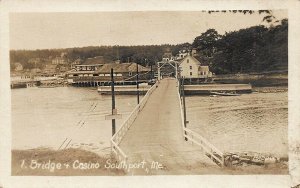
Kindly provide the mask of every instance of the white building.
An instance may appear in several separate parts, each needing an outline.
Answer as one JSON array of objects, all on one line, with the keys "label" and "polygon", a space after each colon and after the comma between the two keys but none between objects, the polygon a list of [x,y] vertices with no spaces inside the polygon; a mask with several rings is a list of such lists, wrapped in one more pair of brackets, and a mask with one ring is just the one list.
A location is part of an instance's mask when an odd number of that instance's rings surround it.
[{"label": "white building", "polygon": [[180,60],[186,57],[189,53],[189,51],[187,50],[180,50],[178,54],[176,55],[175,60]]},{"label": "white building", "polygon": [[23,70],[23,68],[22,64],[17,62],[16,64],[15,62],[15,67],[14,71],[18,71],[16,72],[21,71]]},{"label": "white building", "polygon": [[209,66],[207,65],[201,64],[200,61],[193,56],[192,56],[188,54],[180,61],[179,69],[180,71],[180,76],[186,78],[207,78],[212,77],[212,72],[209,71]]},{"label": "white building", "polygon": [[67,64],[68,60],[66,58],[60,57],[54,57],[56,58],[52,59],[52,64],[55,65],[63,65]]},{"label": "white building", "polygon": [[165,52],[162,57],[163,62],[164,61],[168,61],[175,60],[175,58],[172,54],[171,52]]}]

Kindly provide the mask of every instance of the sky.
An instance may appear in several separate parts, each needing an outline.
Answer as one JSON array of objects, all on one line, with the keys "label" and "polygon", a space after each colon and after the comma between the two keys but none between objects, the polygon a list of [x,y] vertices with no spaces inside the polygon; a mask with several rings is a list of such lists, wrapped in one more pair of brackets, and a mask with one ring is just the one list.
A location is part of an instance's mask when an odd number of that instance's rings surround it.
[{"label": "sky", "polygon": [[[146,45],[177,44],[187,42],[192,43],[195,37],[200,35],[208,29],[213,28],[217,30],[220,34],[262,24],[263,14],[259,15],[258,13],[245,15],[240,13],[215,13],[209,14],[206,12],[197,11],[181,12],[176,11],[170,12],[158,12],[146,11],[144,12],[95,12],[43,13],[11,13],[9,19],[10,49],[25,49],[29,50],[77,47],[109,45],[123,45],[127,46],[134,45]],[[281,10],[273,10],[273,15],[280,20],[287,17],[287,11]]]}]

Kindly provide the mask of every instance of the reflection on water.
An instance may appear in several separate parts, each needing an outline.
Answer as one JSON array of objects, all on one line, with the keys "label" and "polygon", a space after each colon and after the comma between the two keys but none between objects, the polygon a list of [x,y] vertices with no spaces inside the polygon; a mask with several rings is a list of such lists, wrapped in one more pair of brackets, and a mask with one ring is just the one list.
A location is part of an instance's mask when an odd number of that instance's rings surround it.
[{"label": "reflection on water", "polygon": [[[104,116],[111,113],[111,96],[100,96],[95,89],[68,87],[59,87],[55,88],[38,88],[16,89],[12,90],[12,149],[26,149],[38,147],[48,147],[56,149],[63,143],[65,139],[72,140],[69,145],[72,147],[85,147],[96,152],[100,152],[104,149],[108,149],[110,145],[109,141],[111,137],[111,121],[105,120]],[[116,96],[116,106],[119,113],[123,114],[123,118],[117,121],[117,128],[124,121],[136,104],[136,96]]]},{"label": "reflection on water", "polygon": [[277,93],[259,93],[245,94],[237,97],[235,96],[218,96],[214,97],[204,96],[199,96],[187,97],[186,101],[187,105],[187,119],[189,122],[188,126],[192,129],[206,137],[210,141],[217,147],[224,151],[238,152],[247,151],[251,151],[265,153],[270,153],[282,156],[286,156],[288,152],[288,107],[287,92],[281,92]]}]

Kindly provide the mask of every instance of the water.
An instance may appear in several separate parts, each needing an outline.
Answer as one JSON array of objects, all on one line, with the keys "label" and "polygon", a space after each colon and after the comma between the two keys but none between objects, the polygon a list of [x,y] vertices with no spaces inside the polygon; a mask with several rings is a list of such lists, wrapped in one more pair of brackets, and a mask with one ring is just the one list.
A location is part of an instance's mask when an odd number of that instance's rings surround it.
[{"label": "water", "polygon": [[[95,89],[87,88],[65,87],[58,87],[56,88],[38,88],[16,89],[12,90],[12,145],[13,149],[27,149],[41,147],[46,147],[57,149],[64,141],[67,138],[72,140],[69,146],[78,148],[78,147],[100,153],[109,153],[111,133],[111,121],[105,119],[105,115],[111,113],[111,96],[100,96]],[[288,139],[287,135],[288,121],[288,107],[287,92],[281,92],[277,93],[258,93],[246,94],[239,96],[219,96],[215,97],[203,96],[186,97],[188,127],[204,136],[221,150],[234,152],[251,151],[276,154],[282,156],[286,156],[288,151]],[[136,105],[136,96],[116,96],[116,106],[118,110],[123,116],[121,120],[117,120],[117,127],[123,122]]]},{"label": "water", "polygon": [[276,93],[258,93],[246,94],[239,96],[215,96],[217,97],[201,96],[187,97],[186,101],[187,109],[187,119],[189,122],[188,126],[205,137],[222,151],[233,152],[254,151],[252,152],[268,153],[281,156],[287,156],[288,150],[288,105],[287,92],[280,92]]},{"label": "water", "polygon": [[[45,147],[54,149],[58,149],[65,139],[72,140],[68,146],[79,147],[97,152],[105,152],[109,151],[111,134],[112,134],[111,125],[111,120],[105,120],[105,115],[111,114],[111,96],[106,96],[99,95],[95,89],[87,88],[65,87],[59,87],[55,88],[38,88],[16,89],[12,90],[12,149],[28,149],[40,147]],[[136,96],[116,96],[116,105],[118,113],[122,114],[122,119],[117,121],[117,128],[126,118],[136,105]]]}]

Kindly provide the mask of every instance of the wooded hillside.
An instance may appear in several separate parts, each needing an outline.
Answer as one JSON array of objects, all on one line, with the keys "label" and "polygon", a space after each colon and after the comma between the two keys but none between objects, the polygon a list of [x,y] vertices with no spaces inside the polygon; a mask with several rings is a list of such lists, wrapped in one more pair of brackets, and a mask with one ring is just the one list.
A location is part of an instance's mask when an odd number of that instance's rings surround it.
[{"label": "wooded hillside", "polygon": [[[175,55],[183,48],[187,49],[196,48],[203,61],[206,61],[210,66],[211,71],[217,74],[239,73],[258,72],[268,71],[287,70],[288,62],[288,20],[284,19],[279,25],[268,28],[261,25],[239,30],[221,35],[214,29],[209,29],[194,39],[193,44],[186,43],[182,44],[174,45],[165,44],[161,45],[129,46],[94,46],[78,48],[57,49],[35,50],[10,50],[11,71],[14,67],[14,63],[18,62],[22,64],[25,69],[31,69],[35,66],[39,68],[43,68],[44,64],[51,63],[50,59],[59,56],[63,52],[67,54],[68,64],[74,61],[78,58],[84,59],[97,56],[103,56],[107,59],[114,60],[120,59],[122,62],[133,61],[145,66],[153,64],[161,59],[164,52],[168,49]],[[36,65],[27,62],[32,58],[39,58],[42,60]]]}]

